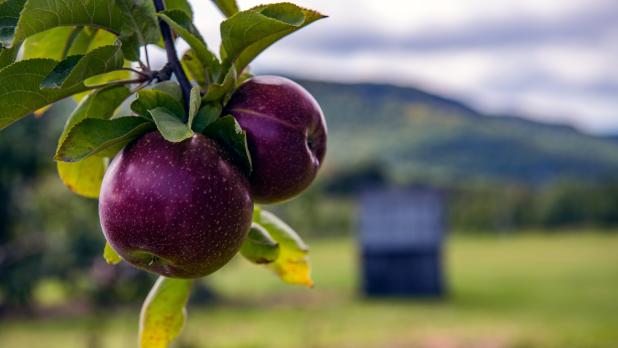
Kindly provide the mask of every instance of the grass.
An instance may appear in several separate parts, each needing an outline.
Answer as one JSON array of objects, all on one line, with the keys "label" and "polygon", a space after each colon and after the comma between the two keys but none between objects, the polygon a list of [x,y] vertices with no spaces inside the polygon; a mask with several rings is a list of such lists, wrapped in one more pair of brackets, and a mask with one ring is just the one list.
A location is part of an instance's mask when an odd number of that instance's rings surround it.
[{"label": "grass", "polygon": [[[269,273],[239,259],[234,261],[210,279],[208,283],[224,296],[220,304],[189,309],[189,320],[177,347],[245,347],[249,348],[308,347],[414,347],[441,348],[476,347],[498,348],[561,347],[618,347],[618,234],[573,233],[564,235],[529,234],[513,237],[456,237],[451,239],[446,252],[449,294],[444,301],[365,300],[357,292],[358,279],[356,244],[349,240],[323,241],[312,243],[312,258],[317,286],[312,290],[285,286]],[[105,318],[88,318],[27,322],[0,322],[0,347],[52,348],[57,347],[135,347],[137,310],[110,314]]]}]

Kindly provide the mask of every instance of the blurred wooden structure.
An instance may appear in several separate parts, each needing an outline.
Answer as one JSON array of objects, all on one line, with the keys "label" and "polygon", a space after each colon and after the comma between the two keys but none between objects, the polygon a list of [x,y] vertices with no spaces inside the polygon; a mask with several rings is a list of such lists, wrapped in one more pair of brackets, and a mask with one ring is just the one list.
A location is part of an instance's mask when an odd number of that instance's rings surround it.
[{"label": "blurred wooden structure", "polygon": [[361,206],[360,233],[362,277],[362,289],[367,296],[436,297],[443,295],[444,291],[442,251],[446,232],[446,221],[445,195],[442,191],[427,187],[373,189],[363,192],[360,201]]}]

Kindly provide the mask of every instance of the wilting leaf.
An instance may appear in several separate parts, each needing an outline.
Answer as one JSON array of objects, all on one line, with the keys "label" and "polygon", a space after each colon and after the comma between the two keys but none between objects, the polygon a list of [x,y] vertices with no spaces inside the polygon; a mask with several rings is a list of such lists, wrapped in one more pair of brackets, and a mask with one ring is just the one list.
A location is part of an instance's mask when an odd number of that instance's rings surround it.
[{"label": "wilting leaf", "polygon": [[307,246],[293,229],[273,214],[269,212],[259,209],[255,209],[254,214],[254,222],[263,227],[280,246],[280,255],[275,261],[267,266],[272,270],[286,283],[297,285],[313,286],[313,282],[310,275],[310,267],[308,255],[309,250]]},{"label": "wilting leaf", "polygon": [[160,277],[157,281],[144,302],[140,316],[140,327],[139,334],[140,348],[167,348],[172,341],[179,335],[186,319],[186,307],[193,281],[191,280]]}]

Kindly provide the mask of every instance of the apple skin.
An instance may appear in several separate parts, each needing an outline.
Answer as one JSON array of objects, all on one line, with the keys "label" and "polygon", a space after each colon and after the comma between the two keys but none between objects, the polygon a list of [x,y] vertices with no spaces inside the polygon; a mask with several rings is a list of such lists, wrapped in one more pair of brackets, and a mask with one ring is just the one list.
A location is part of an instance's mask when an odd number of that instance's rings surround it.
[{"label": "apple skin", "polygon": [[325,156],[327,144],[327,127],[321,108],[311,94],[298,84],[286,78],[275,76],[258,76],[249,79],[240,86],[231,98],[225,109],[226,113],[233,115],[247,134],[248,144],[253,164],[253,170],[250,176],[251,193],[255,202],[268,204],[288,200],[305,190],[315,178]]},{"label": "apple skin", "polygon": [[172,278],[198,278],[214,272],[227,263],[239,250],[251,226],[253,206],[246,177],[228,161],[224,153],[215,142],[199,134],[179,143],[168,142],[157,132],[151,132],[138,139],[126,147],[115,157],[104,176],[99,201],[100,222],[106,239],[124,260],[139,268]]}]

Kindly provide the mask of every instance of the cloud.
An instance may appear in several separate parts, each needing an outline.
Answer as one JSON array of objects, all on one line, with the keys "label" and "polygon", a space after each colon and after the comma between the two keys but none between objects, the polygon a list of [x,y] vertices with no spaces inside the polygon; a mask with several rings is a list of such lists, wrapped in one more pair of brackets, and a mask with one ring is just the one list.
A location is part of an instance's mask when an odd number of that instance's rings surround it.
[{"label": "cloud", "polygon": [[507,46],[522,46],[539,45],[558,42],[577,42],[586,44],[600,40],[613,33],[618,31],[617,9],[613,12],[600,11],[591,15],[578,16],[551,23],[545,21],[514,18],[507,22],[499,21],[494,22],[474,23],[467,27],[443,29],[438,28],[406,35],[399,35],[395,36],[384,33],[364,32],[349,28],[333,34],[316,33],[302,42],[295,41],[294,46],[302,46],[332,52],[347,52],[371,50],[404,50],[427,51],[502,47]]},{"label": "cloud", "polygon": [[[256,72],[273,72],[329,80],[385,82],[416,86],[457,98],[491,113],[522,113],[531,118],[553,122],[566,122],[587,131],[601,133],[618,132],[618,68],[618,2],[611,0],[436,0],[429,2],[422,0],[356,0],[352,6],[349,1],[315,0],[297,0],[300,5],[321,10],[332,16],[283,40],[258,58],[253,65]],[[199,26],[213,47],[218,44],[218,23],[221,19],[209,2],[195,2]],[[241,7],[247,8],[263,1],[259,0],[240,0]]]}]

